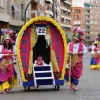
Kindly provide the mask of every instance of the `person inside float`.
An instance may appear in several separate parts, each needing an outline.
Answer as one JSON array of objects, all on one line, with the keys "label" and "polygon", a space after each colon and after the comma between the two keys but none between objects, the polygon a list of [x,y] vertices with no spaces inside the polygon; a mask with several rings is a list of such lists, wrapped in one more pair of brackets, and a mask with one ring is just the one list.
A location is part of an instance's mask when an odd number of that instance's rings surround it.
[{"label": "person inside float", "polygon": [[13,88],[15,87],[13,86],[17,84],[17,80],[16,77],[17,77],[16,73],[14,69],[14,64],[13,59],[14,61],[14,56],[16,56],[15,49],[13,46],[12,41],[11,43],[10,35],[9,34],[5,34],[3,38],[3,45],[0,45],[0,60],[1,58],[0,63],[0,91],[4,91],[4,94],[6,94]]},{"label": "person inside float", "polygon": [[91,51],[91,57],[92,55],[90,62],[90,69],[99,69],[100,67],[99,63],[100,65],[100,48],[99,41],[97,39],[99,38],[96,38],[96,39],[92,46]]},{"label": "person inside float", "polygon": [[33,65],[36,66],[46,66],[48,64],[44,63],[43,57],[42,59],[42,56],[38,56],[37,59],[37,61],[36,59]]},{"label": "person inside float", "polygon": [[80,30],[78,30],[77,28],[73,31],[72,42],[71,41],[68,45],[68,52],[71,57],[71,80],[70,89],[74,89],[72,90],[77,91],[79,90],[75,87],[77,86],[79,82],[79,78],[82,76],[83,68],[83,55],[87,53],[87,49],[83,43],[81,39],[81,37],[85,34]]}]

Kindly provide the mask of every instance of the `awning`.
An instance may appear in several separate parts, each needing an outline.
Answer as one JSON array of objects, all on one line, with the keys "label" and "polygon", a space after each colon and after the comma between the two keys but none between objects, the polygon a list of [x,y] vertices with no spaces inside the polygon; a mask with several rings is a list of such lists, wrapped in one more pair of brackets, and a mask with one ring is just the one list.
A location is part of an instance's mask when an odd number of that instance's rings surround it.
[{"label": "awning", "polygon": [[84,4],[85,7],[90,7],[90,4]]},{"label": "awning", "polygon": [[20,13],[22,12],[16,7],[17,6],[12,5],[17,12]]}]

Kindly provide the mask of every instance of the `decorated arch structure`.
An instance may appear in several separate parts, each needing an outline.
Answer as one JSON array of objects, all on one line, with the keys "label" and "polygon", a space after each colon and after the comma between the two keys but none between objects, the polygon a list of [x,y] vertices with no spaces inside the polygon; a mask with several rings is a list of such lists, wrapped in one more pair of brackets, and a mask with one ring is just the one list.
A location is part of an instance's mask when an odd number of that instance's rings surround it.
[{"label": "decorated arch structure", "polygon": [[[45,17],[34,17],[36,18],[32,18],[24,25],[23,25],[18,35],[16,44],[18,59],[18,65],[20,70],[21,78],[23,82],[27,82],[28,81],[25,75],[32,75],[30,74],[34,73],[33,68],[33,64],[37,57],[37,56],[41,55],[42,56],[45,63],[47,64],[52,63],[53,73],[60,73],[60,76],[58,80],[63,80],[64,78],[66,64],[67,58],[67,51],[66,37],[64,32],[61,27],[56,21],[51,18]],[[56,76],[55,77],[56,79]]]}]

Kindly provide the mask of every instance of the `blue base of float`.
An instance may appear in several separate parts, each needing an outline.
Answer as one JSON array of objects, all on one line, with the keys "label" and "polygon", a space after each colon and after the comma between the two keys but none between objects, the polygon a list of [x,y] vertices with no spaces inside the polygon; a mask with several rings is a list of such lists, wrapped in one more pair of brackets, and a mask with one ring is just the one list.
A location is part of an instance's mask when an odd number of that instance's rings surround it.
[{"label": "blue base of float", "polygon": [[[37,80],[37,85],[53,85],[53,81],[50,79],[46,79],[42,80]],[[34,81],[35,80],[30,80],[32,81],[23,82],[23,87],[28,87],[26,86],[33,87],[35,86]],[[55,79],[55,85],[64,85],[64,80],[61,80]]]}]

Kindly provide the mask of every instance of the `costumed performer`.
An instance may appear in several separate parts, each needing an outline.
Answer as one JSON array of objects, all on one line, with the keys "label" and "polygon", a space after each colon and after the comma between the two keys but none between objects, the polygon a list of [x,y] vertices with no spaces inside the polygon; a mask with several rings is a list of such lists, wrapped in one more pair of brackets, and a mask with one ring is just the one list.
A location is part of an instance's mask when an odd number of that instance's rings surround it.
[{"label": "costumed performer", "polygon": [[43,57],[42,59],[42,56],[38,56],[37,59],[37,61],[36,59],[33,65],[36,66],[46,66],[48,64],[44,63]]},{"label": "costumed performer", "polygon": [[14,89],[14,84],[15,86],[17,82],[16,79],[17,81],[16,77],[16,73],[14,69],[14,65],[13,60],[14,58],[12,57],[16,56],[15,52],[15,48],[13,46],[12,41],[11,43],[9,34],[5,34],[3,40],[3,45],[0,45],[0,60],[1,58],[0,63],[0,91],[3,91],[4,89],[4,94],[8,94],[6,93],[9,92],[13,87]]},{"label": "costumed performer", "polygon": [[77,28],[73,31],[72,42],[71,41],[68,45],[68,50],[69,54],[71,57],[71,81],[70,88],[74,90],[74,91],[78,91],[79,90],[75,87],[77,86],[79,82],[79,78],[82,76],[83,68],[83,55],[87,53],[87,49],[84,44],[83,45],[82,39],[81,39],[84,34],[81,30],[78,30]]},{"label": "costumed performer", "polygon": [[97,42],[97,49],[98,47],[97,54],[97,58],[98,58],[97,62],[100,68],[100,37],[98,37],[96,38]]},{"label": "costumed performer", "polygon": [[[91,61],[90,61],[90,69],[99,69],[100,67],[99,63],[100,63],[100,59],[99,59],[100,57],[99,55],[100,55],[100,50],[99,49],[100,47],[98,46],[98,43],[96,39],[95,42],[93,43],[93,45],[92,45],[92,49],[91,49],[91,56],[93,56],[91,57]],[[96,38],[97,39],[97,38]]]}]

